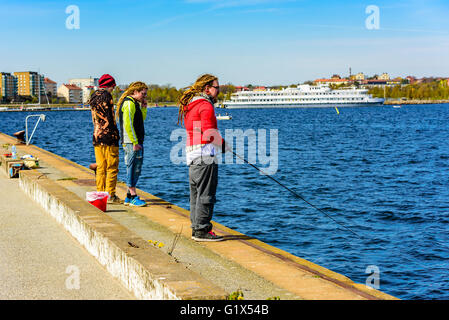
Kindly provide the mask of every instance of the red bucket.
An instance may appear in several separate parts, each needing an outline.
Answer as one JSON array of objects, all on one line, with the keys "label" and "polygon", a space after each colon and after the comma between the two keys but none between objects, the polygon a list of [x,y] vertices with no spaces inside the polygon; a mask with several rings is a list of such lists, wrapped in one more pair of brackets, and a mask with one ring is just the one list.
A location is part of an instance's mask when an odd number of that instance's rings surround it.
[{"label": "red bucket", "polygon": [[102,211],[105,212],[107,207],[107,201],[109,197],[109,196],[108,192],[98,192],[94,191],[96,192],[86,192],[86,199],[88,202]]}]

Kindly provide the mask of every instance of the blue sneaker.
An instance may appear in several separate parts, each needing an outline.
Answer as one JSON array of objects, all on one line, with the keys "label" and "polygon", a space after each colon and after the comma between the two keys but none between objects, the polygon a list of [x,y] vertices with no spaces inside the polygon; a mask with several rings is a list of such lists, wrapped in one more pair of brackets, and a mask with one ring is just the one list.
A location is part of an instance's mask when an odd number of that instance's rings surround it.
[{"label": "blue sneaker", "polygon": [[124,205],[126,206],[130,205],[131,201],[131,198],[127,197],[126,197],[124,201]]},{"label": "blue sneaker", "polygon": [[137,196],[133,199],[132,199],[129,205],[131,206],[142,207],[146,205],[146,202],[142,200]]}]

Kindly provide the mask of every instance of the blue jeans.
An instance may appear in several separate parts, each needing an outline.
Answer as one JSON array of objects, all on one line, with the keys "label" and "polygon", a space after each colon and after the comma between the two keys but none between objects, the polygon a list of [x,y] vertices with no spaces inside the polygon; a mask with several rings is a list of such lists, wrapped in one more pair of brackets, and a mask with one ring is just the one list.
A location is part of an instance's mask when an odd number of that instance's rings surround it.
[{"label": "blue jeans", "polygon": [[140,177],[143,160],[143,148],[134,152],[133,148],[133,144],[127,143],[124,146],[124,155],[126,167],[127,175],[127,180],[126,182],[128,187],[136,187],[138,179]]}]

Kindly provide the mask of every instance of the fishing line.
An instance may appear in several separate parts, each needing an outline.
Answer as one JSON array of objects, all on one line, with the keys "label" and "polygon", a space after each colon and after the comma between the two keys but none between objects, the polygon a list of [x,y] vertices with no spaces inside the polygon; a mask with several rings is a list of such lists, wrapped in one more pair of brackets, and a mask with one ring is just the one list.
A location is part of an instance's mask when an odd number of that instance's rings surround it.
[{"label": "fishing line", "polygon": [[330,219],[335,223],[349,231],[357,237],[362,240],[364,240],[361,236],[348,227],[340,223],[331,216],[325,212],[308,201],[303,197],[296,192],[269,175],[262,170],[256,166],[252,164],[245,159],[240,156],[233,151],[231,151],[234,155],[260,172],[281,186],[290,192],[298,198],[299,198],[316,210],[323,214]]},{"label": "fishing line", "polygon": [[[262,170],[234,152],[234,151],[230,150],[234,155],[260,172],[290,192],[294,195],[299,198],[318,211],[333,221],[340,226],[349,231],[357,237],[362,240],[367,240],[364,239],[350,228],[342,224],[336,220],[331,216],[305,199],[300,195],[296,192],[269,175]],[[418,261],[415,256],[413,259],[404,258],[408,260],[422,266],[423,267],[428,268],[428,266],[424,265]],[[378,247],[384,250],[388,251],[389,250],[381,245],[378,245]],[[445,246],[437,241],[434,241],[443,246]],[[375,239],[383,240],[384,239],[376,238]],[[411,256],[413,254],[405,253]],[[434,286],[431,284],[432,288]]]}]

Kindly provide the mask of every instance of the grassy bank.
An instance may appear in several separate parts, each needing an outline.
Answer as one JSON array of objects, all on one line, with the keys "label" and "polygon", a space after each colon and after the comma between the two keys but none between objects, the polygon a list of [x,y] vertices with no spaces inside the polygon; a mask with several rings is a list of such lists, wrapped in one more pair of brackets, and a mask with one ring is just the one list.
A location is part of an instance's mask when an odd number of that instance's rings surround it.
[{"label": "grassy bank", "polygon": [[412,100],[388,100],[384,102],[384,105],[403,105],[422,104],[445,104],[449,103],[449,100],[444,100],[446,99],[440,100],[422,100],[414,99]]}]

